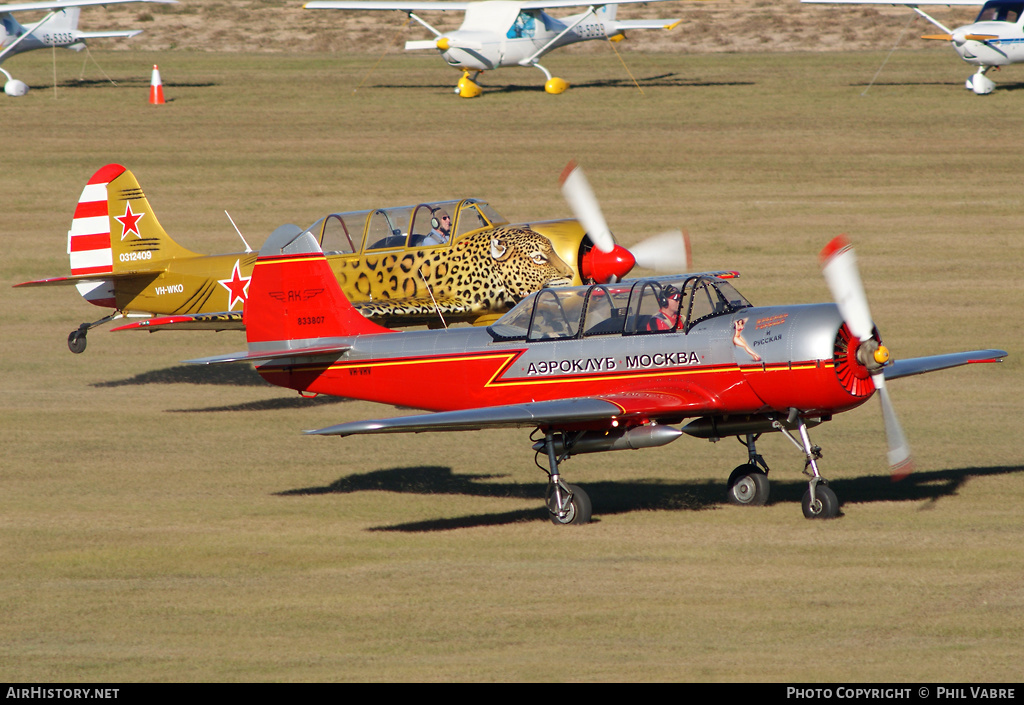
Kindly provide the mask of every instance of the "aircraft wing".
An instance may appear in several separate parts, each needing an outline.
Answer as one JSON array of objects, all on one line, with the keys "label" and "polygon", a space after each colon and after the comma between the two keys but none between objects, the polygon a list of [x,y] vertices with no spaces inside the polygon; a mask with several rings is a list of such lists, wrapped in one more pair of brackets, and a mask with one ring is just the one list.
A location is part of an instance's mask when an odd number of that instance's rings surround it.
[{"label": "aircraft wing", "polygon": [[153,317],[112,328],[111,332],[130,330],[139,330],[153,332],[160,330],[210,330],[214,331],[233,330],[244,330],[243,315],[241,311],[227,311],[225,312],[176,315]]},{"label": "aircraft wing", "polygon": [[[465,11],[472,2],[447,1],[443,0],[431,1],[403,0],[314,0],[303,5],[308,9],[382,10],[419,11]],[[591,3],[569,0],[526,0],[516,4],[522,9],[550,9],[576,7],[586,7],[592,4],[596,7],[613,4],[617,5],[664,1],[665,0],[616,0],[615,2]]]},{"label": "aircraft wing", "polygon": [[148,3],[177,4],[178,0],[56,0],[49,2],[31,2],[0,4],[0,12],[12,12],[42,10],[57,10],[70,8],[103,5],[144,2]]},{"label": "aircraft wing", "polygon": [[882,369],[886,380],[926,373],[973,363],[999,362],[1007,355],[1007,351],[990,349],[972,351],[898,360]]},{"label": "aircraft wing", "polygon": [[982,6],[986,0],[916,0],[901,2],[898,0],[801,0],[801,3],[814,4],[877,4],[907,6],[932,5],[961,6]]},{"label": "aircraft wing", "polygon": [[510,427],[568,426],[614,420],[634,416],[693,416],[720,411],[722,406],[714,399],[697,389],[687,393],[642,392],[607,395],[595,398],[562,399],[371,420],[344,423],[307,432],[312,435],[348,435],[414,432],[463,431]]}]

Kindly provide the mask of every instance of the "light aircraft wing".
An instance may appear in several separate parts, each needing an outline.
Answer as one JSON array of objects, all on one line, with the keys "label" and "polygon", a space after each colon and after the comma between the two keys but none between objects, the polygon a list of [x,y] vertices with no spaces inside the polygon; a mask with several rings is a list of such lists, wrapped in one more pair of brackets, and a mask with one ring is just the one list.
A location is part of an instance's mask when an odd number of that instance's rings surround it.
[{"label": "light aircraft wing", "polygon": [[917,0],[902,2],[898,0],[801,0],[802,3],[811,4],[879,4],[899,6],[937,5],[956,6],[980,6],[984,4],[985,0]]},{"label": "light aircraft wing", "polygon": [[[384,10],[415,11],[465,11],[472,2],[447,1],[443,0],[431,1],[405,0],[314,0],[303,5],[308,9]],[[597,8],[606,5],[638,4],[661,0],[617,0],[616,2],[590,3],[571,0],[527,0],[517,3],[522,10],[567,8],[572,7],[586,7],[592,3]]]},{"label": "light aircraft wing", "polygon": [[102,5],[145,2],[150,3],[177,4],[178,0],[56,0],[49,2],[29,2],[0,4],[0,12],[12,12],[42,10],[57,10],[69,8]]},{"label": "light aircraft wing", "polygon": [[719,403],[701,390],[693,390],[688,394],[675,391],[671,393],[654,392],[606,395],[596,398],[578,398],[543,401],[344,423],[306,433],[314,435],[336,435],[343,436],[366,434],[481,430],[487,428],[557,426],[563,427],[604,421],[608,422],[633,416],[658,417],[671,416],[680,417],[701,415],[723,410]]},{"label": "light aircraft wing", "polygon": [[926,373],[973,363],[1000,362],[1002,358],[1007,357],[1007,351],[990,349],[988,350],[980,350],[898,360],[887,366],[883,369],[886,380]]}]

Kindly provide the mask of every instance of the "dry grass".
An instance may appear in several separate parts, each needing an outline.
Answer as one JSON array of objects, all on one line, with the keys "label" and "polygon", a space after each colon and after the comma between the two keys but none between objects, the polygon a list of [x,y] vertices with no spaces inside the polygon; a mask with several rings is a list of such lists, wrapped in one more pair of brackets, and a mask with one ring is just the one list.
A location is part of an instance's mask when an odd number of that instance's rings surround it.
[{"label": "dry grass", "polygon": [[[364,55],[123,52],[100,58],[120,86],[73,82],[78,59],[62,60],[55,99],[46,52],[16,58],[19,73],[36,89],[27,99],[1,101],[8,169],[2,170],[4,259],[0,263],[0,448],[0,565],[0,675],[12,681],[580,680],[790,681],[1015,681],[1021,660],[1024,461],[1018,438],[1024,348],[1015,317],[1022,307],[1019,164],[1003,155],[1019,138],[1013,70],[982,100],[959,88],[967,69],[946,52],[898,52],[864,96],[883,53],[687,56],[648,53],[629,60],[646,88],[641,98],[609,53],[551,55],[551,67],[575,85],[563,97],[546,96],[532,71],[494,73],[481,100],[461,102],[449,93],[455,74],[433,60],[391,56],[353,96],[370,63]],[[891,389],[916,453],[920,472],[896,486],[886,478],[880,420],[872,403],[812,432],[846,515],[833,523],[808,522],[800,516],[800,459],[782,438],[764,438],[760,447],[774,469],[772,506],[748,511],[722,505],[725,477],[744,455],[740,445],[683,440],[660,450],[576,457],[564,470],[591,492],[598,522],[576,529],[553,528],[539,509],[544,483],[522,431],[347,439],[303,438],[300,429],[399,411],[357,402],[309,403],[260,384],[244,367],[214,379],[178,361],[243,347],[238,335],[92,335],[85,355],[71,356],[63,340],[77,323],[99,315],[71,291],[10,289],[9,283],[65,272],[64,235],[81,187],[98,166],[117,160],[135,171],[167,230],[198,251],[230,251],[238,242],[222,212],[226,207],[254,245],[282,222],[310,223],[325,211],[476,193],[516,220],[565,216],[556,177],[571,156],[583,162],[616,231],[626,244],[671,226],[689,227],[699,268],[739,268],[741,290],[757,303],[825,300],[815,254],[831,235],[846,231],[857,245],[876,320],[896,354],[904,357],[974,347],[1005,347],[1009,362],[902,380]],[[169,105],[146,105],[149,67],[160,62]]]}]

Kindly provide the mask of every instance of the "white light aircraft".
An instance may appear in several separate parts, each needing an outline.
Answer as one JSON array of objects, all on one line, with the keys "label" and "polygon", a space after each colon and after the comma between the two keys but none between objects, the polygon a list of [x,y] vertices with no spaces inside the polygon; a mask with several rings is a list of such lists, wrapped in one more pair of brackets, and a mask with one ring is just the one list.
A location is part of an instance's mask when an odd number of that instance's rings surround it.
[{"label": "white light aircraft", "polygon": [[[545,91],[552,94],[562,93],[570,86],[566,81],[551,74],[538,60],[550,51],[569,44],[590,40],[622,40],[626,31],[637,29],[673,29],[680,19],[648,20],[616,20],[617,4],[588,4],[579,0],[489,0],[465,2],[453,1],[360,0],[317,0],[304,5],[309,9],[374,10],[402,11],[433,34],[435,39],[406,42],[406,50],[436,49],[449,65],[464,70],[454,92],[464,98],[478,97],[482,90],[475,80],[483,71],[512,66],[535,67],[546,75]],[[443,32],[430,25],[415,13],[426,11],[464,11],[463,24],[456,30]],[[544,10],[568,7],[588,7],[583,13],[561,18],[550,17]],[[649,0],[619,0],[618,4],[632,4]]]},{"label": "white light aircraft", "polygon": [[877,4],[902,5],[911,9],[942,30],[941,34],[923,35],[924,39],[948,41],[957,53],[965,62],[979,67],[976,73],[966,79],[965,88],[979,95],[991,93],[997,85],[985,75],[991,69],[1024,61],[1024,0],[990,0],[985,3],[974,22],[951,30],[919,8],[923,5],[976,6],[982,4],[976,0],[953,0],[909,2],[894,2],[890,0],[800,0],[804,3],[839,4]]},{"label": "white light aircraft", "polygon": [[[32,2],[0,4],[0,63],[10,56],[22,52],[49,47],[62,47],[79,51],[84,48],[86,39],[101,38],[126,38],[139,34],[142,30],[107,31],[86,32],[77,29],[80,9],[85,6],[118,4],[128,2],[138,2],[176,4],[177,0],[60,0],[53,2]],[[3,89],[7,95],[17,97],[25,95],[30,88],[24,82],[13,78],[9,72],[0,67],[7,80]],[[10,13],[40,11],[45,13],[41,19],[29,23],[28,27],[21,25]]]}]

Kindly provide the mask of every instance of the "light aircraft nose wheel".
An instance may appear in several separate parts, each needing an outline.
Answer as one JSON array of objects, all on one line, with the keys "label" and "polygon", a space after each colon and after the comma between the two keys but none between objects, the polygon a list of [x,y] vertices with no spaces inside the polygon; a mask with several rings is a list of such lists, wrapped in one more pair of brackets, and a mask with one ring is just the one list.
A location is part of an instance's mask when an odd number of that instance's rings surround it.
[{"label": "light aircraft nose wheel", "polygon": [[819,483],[814,489],[814,499],[812,500],[810,487],[805,493],[802,500],[803,514],[807,519],[828,519],[835,518],[839,513],[839,504],[836,494],[828,486]]},{"label": "light aircraft nose wheel", "polygon": [[561,484],[549,483],[546,501],[552,523],[557,525],[584,524],[590,522],[592,514],[592,506],[590,498],[579,486],[570,484]]},{"label": "light aircraft nose wheel", "polygon": [[744,464],[736,468],[730,476],[728,483],[728,492],[727,496],[729,504],[751,506],[762,506],[766,504],[770,493],[770,483],[765,473],[759,468],[752,464]]}]

